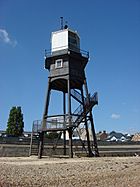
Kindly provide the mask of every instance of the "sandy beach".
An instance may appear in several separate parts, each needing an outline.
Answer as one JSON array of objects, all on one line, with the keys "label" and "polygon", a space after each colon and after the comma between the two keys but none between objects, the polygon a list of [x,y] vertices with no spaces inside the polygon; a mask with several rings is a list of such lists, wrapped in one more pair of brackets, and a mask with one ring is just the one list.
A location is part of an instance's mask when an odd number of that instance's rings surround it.
[{"label": "sandy beach", "polygon": [[0,187],[45,187],[49,186],[70,187],[74,186],[79,187],[97,187],[95,186],[102,187],[129,187],[127,186],[136,187],[140,187],[140,157],[110,157],[88,158],[75,158],[71,159],[67,158],[43,158],[40,160],[37,159],[37,157],[0,157]]}]

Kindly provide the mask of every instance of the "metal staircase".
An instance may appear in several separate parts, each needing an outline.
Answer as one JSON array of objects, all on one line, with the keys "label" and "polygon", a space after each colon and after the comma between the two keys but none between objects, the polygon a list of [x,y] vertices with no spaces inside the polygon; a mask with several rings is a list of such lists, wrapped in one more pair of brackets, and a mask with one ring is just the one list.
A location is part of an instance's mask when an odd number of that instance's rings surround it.
[{"label": "metal staircase", "polygon": [[94,105],[98,104],[98,96],[96,91],[92,96],[88,98],[84,98],[84,104],[85,110],[84,112],[83,104],[80,104],[74,112],[73,115],[73,125],[76,127],[80,126],[79,125],[85,117],[91,110]]},{"label": "metal staircase", "polygon": [[[98,95],[96,91],[92,96],[88,95],[87,98],[83,98],[83,101],[74,112],[73,115],[75,119],[73,121],[74,127],[74,129],[75,127],[78,132],[78,129],[81,123],[84,122],[86,131],[88,148],[88,155],[91,156],[99,156],[98,148],[97,143],[95,131],[94,126],[92,115],[92,107],[97,104],[98,104]],[[89,118],[91,125],[91,127],[93,136],[94,144],[93,142],[94,146],[94,153],[91,149],[90,145],[90,141],[88,127],[87,121]],[[85,145],[83,141],[81,140],[82,146],[85,150]],[[78,96],[78,92],[74,95],[79,97],[77,98],[79,99],[80,97],[80,92]],[[88,114],[89,112],[89,116]]]}]

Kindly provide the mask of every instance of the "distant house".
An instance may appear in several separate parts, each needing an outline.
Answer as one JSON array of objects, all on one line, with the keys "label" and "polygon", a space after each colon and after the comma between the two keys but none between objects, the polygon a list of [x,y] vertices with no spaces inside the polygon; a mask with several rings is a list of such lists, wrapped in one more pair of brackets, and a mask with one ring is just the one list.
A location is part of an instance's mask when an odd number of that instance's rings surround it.
[{"label": "distant house", "polygon": [[108,133],[104,130],[105,131],[100,131],[100,132],[96,134],[97,138],[97,140],[102,141],[106,140],[108,136]]},{"label": "distant house", "polygon": [[125,134],[125,135],[121,133],[113,131],[111,132],[110,132],[106,140],[106,141],[113,142],[125,142],[130,140],[131,138],[132,137],[128,134]]},{"label": "distant house", "polygon": [[136,142],[140,141],[140,133],[136,133],[132,138],[131,142],[132,141]]}]

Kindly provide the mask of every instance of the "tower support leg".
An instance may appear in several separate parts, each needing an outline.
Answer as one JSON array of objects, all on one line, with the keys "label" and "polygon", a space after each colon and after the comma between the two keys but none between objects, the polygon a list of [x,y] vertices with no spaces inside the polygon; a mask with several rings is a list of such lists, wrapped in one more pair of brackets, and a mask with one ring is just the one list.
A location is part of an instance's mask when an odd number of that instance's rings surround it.
[{"label": "tower support leg", "polygon": [[72,128],[69,128],[68,133],[69,131],[69,157],[72,158],[73,158],[73,151],[72,138],[73,131]]},{"label": "tower support leg", "polygon": [[66,131],[63,131],[63,138],[64,150],[64,155],[66,155]]},{"label": "tower support leg", "polygon": [[39,145],[38,158],[42,158],[43,151],[44,147],[44,131],[46,127],[46,120],[48,112],[49,103],[50,97],[50,90],[51,92],[50,87],[50,78],[48,82],[48,87],[47,92],[45,105],[43,117],[42,124],[42,131],[40,132]]},{"label": "tower support leg", "polygon": [[39,133],[39,145],[38,158],[41,159],[42,157],[43,152],[44,138],[44,132],[43,131]]},{"label": "tower support leg", "polygon": [[[92,151],[90,145],[90,140],[89,133],[87,120],[87,116],[85,116],[85,125],[87,140],[88,152],[88,156],[92,156]],[[83,103],[83,109],[86,113],[86,110],[84,102],[84,98],[83,87],[81,90],[82,101]]]},{"label": "tower support leg", "polygon": [[91,127],[93,138],[94,143],[95,155],[97,158],[99,155],[99,153],[97,144],[97,140],[94,126],[93,118],[92,111],[90,111],[90,115]]},{"label": "tower support leg", "polygon": [[51,87],[50,82],[50,78],[48,82],[48,87],[47,92],[45,104],[43,117],[43,121],[42,128],[46,128],[46,120],[48,112],[49,103],[50,99],[51,88],[49,87]]},{"label": "tower support leg", "polygon": [[68,77],[68,113],[69,127],[68,131],[69,133],[69,157],[72,158],[73,158],[73,148],[72,137],[73,131],[71,121],[71,94],[70,81],[70,77]]},{"label": "tower support leg", "polygon": [[[64,127],[66,127],[66,95],[63,91],[63,106],[64,120]],[[64,129],[63,134],[63,139],[64,151],[64,155],[66,155],[66,132]]]}]

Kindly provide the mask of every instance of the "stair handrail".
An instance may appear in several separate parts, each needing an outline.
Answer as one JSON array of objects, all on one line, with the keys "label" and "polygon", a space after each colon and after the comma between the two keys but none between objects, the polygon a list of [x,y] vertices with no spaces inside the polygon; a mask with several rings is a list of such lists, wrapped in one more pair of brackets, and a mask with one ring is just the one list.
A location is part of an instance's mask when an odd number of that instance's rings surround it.
[{"label": "stair handrail", "polygon": [[89,112],[89,110],[93,105],[98,104],[98,95],[96,91],[91,97],[87,98],[84,99],[84,104],[86,111],[84,111],[83,106],[81,103],[76,110],[75,110],[73,114],[76,114],[77,111],[78,117],[74,121],[75,125],[77,122],[77,127],[81,121],[85,115],[85,114]]},{"label": "stair handrail", "polygon": [[77,101],[78,99],[81,103],[82,101],[82,97],[80,93],[75,89],[72,89],[71,91],[71,95],[75,97],[76,99],[77,97]]}]

